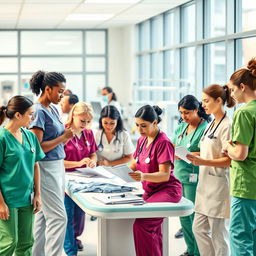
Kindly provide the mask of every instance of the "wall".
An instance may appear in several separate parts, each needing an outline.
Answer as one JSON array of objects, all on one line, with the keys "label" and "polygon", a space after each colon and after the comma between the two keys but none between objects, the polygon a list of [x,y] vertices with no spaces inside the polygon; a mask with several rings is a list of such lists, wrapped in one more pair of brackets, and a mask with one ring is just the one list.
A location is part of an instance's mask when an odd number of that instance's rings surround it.
[{"label": "wall", "polygon": [[126,108],[128,104],[132,99],[132,84],[134,80],[134,73],[135,69],[134,62],[135,55],[134,54],[134,34],[135,26],[125,26],[127,27],[111,28],[108,31],[108,46],[109,66],[108,64],[109,83],[108,85],[113,88],[117,95],[119,101],[122,106]]}]

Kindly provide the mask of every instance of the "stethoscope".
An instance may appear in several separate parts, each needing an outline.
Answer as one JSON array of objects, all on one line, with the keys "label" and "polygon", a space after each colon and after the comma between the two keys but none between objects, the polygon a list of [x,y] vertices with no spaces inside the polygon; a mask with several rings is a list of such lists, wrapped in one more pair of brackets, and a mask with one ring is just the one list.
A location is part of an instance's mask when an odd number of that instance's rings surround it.
[{"label": "stethoscope", "polygon": [[21,130],[25,136],[27,141],[28,141],[28,142],[30,146],[30,150],[33,154],[35,151],[35,149],[32,145],[26,133],[23,129],[22,127]]},{"label": "stethoscope", "polygon": [[[196,133],[196,132],[202,121],[201,119],[197,126],[194,132],[193,133],[193,134],[186,146],[188,149],[191,145],[191,143]],[[187,130],[189,126],[189,124],[188,124],[183,131],[178,137],[178,143],[176,144],[180,144],[181,140],[183,139],[184,135]]]},{"label": "stethoscope", "polygon": [[[215,128],[212,133],[207,136],[209,139],[215,139],[218,138],[214,136],[214,134],[219,126],[226,116],[226,112],[225,112],[222,118],[219,122]],[[214,119],[210,126],[208,128],[203,135],[201,141],[203,141],[205,137],[209,130],[211,131],[212,128],[214,123],[215,119]]]},{"label": "stethoscope", "polygon": [[[160,130],[159,130],[151,145],[150,150],[148,156],[144,161],[146,164],[149,164],[151,160],[150,159],[152,149],[156,141],[159,136],[160,132]],[[141,153],[144,145],[147,140],[147,138],[145,138],[140,147],[138,151],[137,155],[135,159],[138,164],[139,161],[139,156]]]},{"label": "stethoscope", "polygon": [[[85,149],[81,146],[79,144],[77,140],[76,135],[71,139],[72,144],[78,149],[76,150],[82,150]],[[88,146],[89,148],[90,144],[85,135],[83,131],[81,135],[82,136],[84,136],[85,140],[85,144],[87,148]],[[75,140],[75,143],[72,141]]]},{"label": "stethoscope", "polygon": [[[113,142],[115,146],[115,148],[114,152],[117,153],[121,150],[120,149],[118,145],[118,144],[122,143],[121,142],[119,138],[118,132],[116,132],[116,134],[115,138]],[[104,150],[104,146],[102,142],[103,135],[104,131],[102,130],[99,144],[98,145],[98,151],[101,152]]]}]

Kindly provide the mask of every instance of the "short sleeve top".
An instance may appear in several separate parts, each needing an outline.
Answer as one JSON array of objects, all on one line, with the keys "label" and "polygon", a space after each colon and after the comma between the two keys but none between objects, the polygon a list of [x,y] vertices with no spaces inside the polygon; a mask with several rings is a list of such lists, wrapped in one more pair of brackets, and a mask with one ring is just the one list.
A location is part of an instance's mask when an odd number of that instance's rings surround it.
[{"label": "short sleeve top", "polygon": [[[61,120],[60,116],[56,107],[52,104],[51,103],[49,107],[50,107],[51,111],[50,111],[45,107],[39,103],[35,103],[35,117],[33,121],[31,123],[30,128],[36,127],[41,129],[42,131],[43,129],[43,140],[41,141],[49,141],[55,139],[63,134],[64,130],[64,126]],[[47,161],[64,159],[65,157],[64,147],[63,143],[60,143],[54,148],[48,152],[45,153],[45,158],[41,160],[43,161]]]},{"label": "short sleeve top", "polygon": [[30,205],[30,196],[33,190],[34,180],[34,166],[36,162],[41,160],[45,155],[41,148],[41,147],[35,134],[23,128],[22,131],[23,143],[21,144],[9,131],[4,128],[0,128],[0,189],[4,198],[5,202],[10,208],[15,207],[22,207]]},{"label": "short sleeve top", "polygon": [[248,156],[244,161],[240,161],[232,160],[231,165],[230,173],[230,177],[231,195],[238,197],[249,199],[256,199],[255,187],[256,181],[256,128],[256,100],[252,100],[237,110],[234,115],[231,132],[231,137],[233,142],[239,142],[249,147]]},{"label": "short sleeve top", "polygon": [[110,143],[109,143],[105,134],[102,130],[98,130],[95,135],[97,146],[99,146],[100,142],[101,142],[103,146],[103,150],[101,151],[97,151],[97,156],[99,160],[103,159],[107,159],[108,161],[112,161],[117,160],[123,157],[123,156],[132,154],[134,151],[134,147],[131,140],[129,133],[126,131],[119,131]]},{"label": "short sleeve top", "polygon": [[[142,181],[143,189],[147,192],[151,193],[151,192],[160,190],[166,187],[180,188],[180,183],[175,177],[173,173],[174,153],[174,148],[172,144],[164,132],[160,132],[154,144],[153,142],[146,148],[147,143],[148,142],[144,141],[148,139],[144,137],[140,137],[137,143],[137,146],[133,156],[135,159],[138,158],[136,165],[136,169],[144,173],[153,173],[159,171],[159,165],[170,161],[172,168],[171,173],[168,181],[164,182],[156,182]],[[149,156],[150,152],[150,163],[146,163],[145,161]],[[139,152],[141,147],[141,154]],[[150,151],[151,148],[151,153]]]},{"label": "short sleeve top", "polygon": [[[80,138],[79,139],[76,135],[72,138],[65,144],[64,148],[66,155],[66,156],[65,160],[70,161],[79,161],[86,157],[90,157],[89,156],[97,151],[97,146],[94,137],[93,132],[90,130],[84,129]],[[65,171],[70,172],[75,170],[75,168],[67,168]],[[80,166],[82,167],[86,167],[86,165],[84,166]]]}]

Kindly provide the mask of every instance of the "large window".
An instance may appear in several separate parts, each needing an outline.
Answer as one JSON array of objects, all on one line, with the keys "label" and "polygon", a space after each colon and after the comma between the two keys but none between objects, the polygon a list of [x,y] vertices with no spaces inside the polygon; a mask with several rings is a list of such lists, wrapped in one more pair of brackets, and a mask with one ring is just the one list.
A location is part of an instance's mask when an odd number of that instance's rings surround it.
[{"label": "large window", "polygon": [[137,79],[134,83],[134,102],[141,102],[155,104],[161,104],[166,110],[167,117],[165,123],[167,132],[172,131],[178,117],[177,108],[177,104],[181,97],[187,94],[193,94],[200,99],[203,87],[213,83],[223,84],[227,83],[230,76],[236,69],[246,65],[249,59],[256,56],[256,1],[248,0],[236,0],[232,1],[214,0],[194,0],[166,12],[143,22],[138,25],[137,43],[140,47],[136,53],[137,65]]},{"label": "large window", "polygon": [[236,23],[236,28],[237,32],[252,30],[255,30],[256,28],[256,21],[255,17],[256,11],[256,1],[252,0],[237,0],[236,3],[237,7],[236,12],[236,18],[237,16]]},{"label": "large window", "polygon": [[205,78],[205,86],[215,83],[220,84],[225,84],[226,78],[226,66],[225,59],[226,61],[225,54],[225,42],[217,42],[219,43],[206,44],[204,47],[204,57],[205,68],[204,72]]},{"label": "large window", "polygon": [[93,100],[97,98],[98,90],[107,85],[107,34],[106,30],[78,30],[74,31],[66,30],[33,31],[20,30],[16,31],[0,31],[0,90],[2,97],[2,103],[12,95],[20,93],[29,97],[33,97],[29,86],[29,80],[32,74],[38,70],[51,71],[63,72],[67,79],[67,88],[71,88],[79,96],[80,100]]},{"label": "large window", "polygon": [[225,1],[221,0],[206,0],[204,1],[205,5],[205,16],[204,14],[205,19],[204,34],[206,38],[212,37],[221,36],[225,35],[226,23],[226,6]]}]

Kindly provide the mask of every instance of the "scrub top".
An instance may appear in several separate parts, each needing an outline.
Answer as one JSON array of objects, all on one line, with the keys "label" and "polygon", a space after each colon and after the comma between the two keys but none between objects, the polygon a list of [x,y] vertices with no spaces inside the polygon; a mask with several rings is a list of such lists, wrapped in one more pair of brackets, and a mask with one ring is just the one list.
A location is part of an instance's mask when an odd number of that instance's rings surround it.
[{"label": "scrub top", "polygon": [[[91,130],[84,129],[82,132],[81,136],[79,139],[76,135],[68,141],[65,145],[64,148],[66,155],[66,156],[65,160],[70,161],[79,161],[89,156],[97,151],[97,148],[93,133]],[[66,168],[67,173],[75,170],[75,168]],[[86,167],[86,165],[79,167],[81,168]]]},{"label": "scrub top", "polygon": [[[129,134],[127,131],[119,131],[110,143],[109,143],[105,134],[102,130],[98,130],[95,135],[96,143],[99,149],[100,139],[101,141],[101,136],[102,134],[102,139],[103,151],[100,152],[98,149],[97,154],[98,160],[107,159],[105,160],[112,161],[117,160],[123,157],[123,156],[132,154],[134,151],[134,147]],[[118,136],[118,141],[117,139]]]},{"label": "scrub top", "polygon": [[[211,217],[216,218],[229,218],[230,208],[229,181],[229,168],[216,167],[208,166],[200,166],[199,171],[199,180],[196,192],[195,208],[195,212]],[[226,141],[230,140],[230,136],[231,126],[229,118],[226,116],[219,125],[214,134],[214,138],[207,137],[214,131],[216,125],[211,131],[207,128],[211,126],[212,121],[206,129],[207,133],[202,136],[200,143],[200,156],[205,159],[215,159],[220,158],[226,156],[222,151],[224,145]]]},{"label": "scrub top", "polygon": [[[202,136],[208,123],[205,121],[198,126],[198,128],[186,135],[186,129],[188,125],[188,124],[184,122],[180,123],[175,132],[174,136],[172,140],[176,147],[178,146],[182,146],[186,148],[191,152],[200,152],[199,143]],[[193,164],[189,164],[183,160],[175,160],[174,165],[174,171],[175,175],[179,180],[182,184],[186,184],[197,185],[198,179],[193,180],[193,182],[190,182],[190,174],[193,173],[197,175],[198,178],[199,168],[199,166],[194,166]],[[189,148],[187,145],[190,144]]]},{"label": "scrub top", "polygon": [[108,105],[111,105],[116,107],[120,114],[122,114],[121,107],[119,103],[119,102],[113,100],[109,102]]},{"label": "scrub top", "polygon": [[[159,165],[167,162],[171,162],[172,168],[171,173],[168,181],[164,182],[156,182],[142,181],[143,188],[145,191],[150,193],[155,192],[167,187],[172,187],[175,191],[176,189],[180,190],[180,183],[175,177],[173,173],[174,153],[174,148],[172,144],[164,132],[160,132],[154,144],[153,141],[147,148],[147,142],[146,140],[143,146],[143,141],[148,138],[140,137],[137,143],[137,146],[133,156],[135,160],[138,156],[138,160],[136,164],[136,169],[144,173],[153,173],[159,171]],[[149,151],[150,153],[150,163],[145,163],[145,161],[149,156]],[[142,146],[141,153],[138,152]],[[151,153],[150,150],[151,148]]]},{"label": "scrub top", "polygon": [[[35,110],[34,119],[31,123],[30,128],[37,127],[44,131],[42,141],[47,141],[52,140],[62,135],[64,131],[64,127],[57,109],[53,104],[50,104],[49,108],[50,106],[51,111],[50,111],[45,107],[39,103],[35,103]],[[47,161],[64,159],[65,157],[64,147],[63,143],[60,143],[54,148],[48,152],[45,153],[46,157],[41,161]]]},{"label": "scrub top", "polygon": [[244,161],[240,161],[232,160],[231,165],[230,175],[231,195],[237,197],[256,200],[256,134],[256,100],[252,100],[240,108],[235,112],[233,121],[232,126],[231,137],[233,142],[239,142],[249,147],[248,156]]},{"label": "scrub top", "polygon": [[0,189],[6,204],[11,208],[19,207],[23,207],[31,205],[30,197],[33,190],[34,182],[34,166],[36,162],[42,159],[45,155],[41,148],[37,138],[34,133],[25,129],[21,129],[23,142],[22,144],[7,130],[4,128],[0,128]]}]

